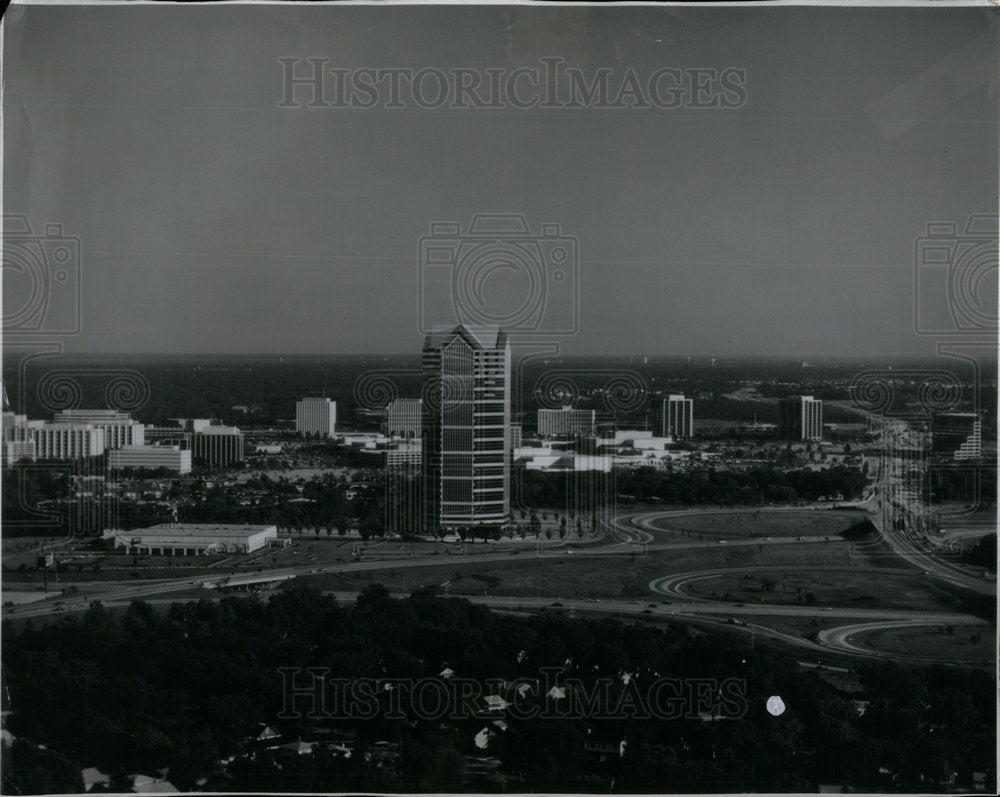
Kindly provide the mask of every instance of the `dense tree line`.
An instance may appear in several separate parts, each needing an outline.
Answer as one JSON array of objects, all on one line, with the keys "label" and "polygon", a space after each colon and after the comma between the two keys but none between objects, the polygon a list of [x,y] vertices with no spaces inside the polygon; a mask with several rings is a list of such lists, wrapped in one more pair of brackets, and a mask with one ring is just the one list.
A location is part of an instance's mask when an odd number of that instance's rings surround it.
[{"label": "dense tree line", "polygon": [[[495,614],[462,600],[440,598],[428,587],[398,601],[374,584],[350,607],[310,590],[293,588],[262,602],[252,598],[178,604],[160,612],[139,601],[119,613],[95,605],[85,614],[38,625],[4,626],[5,682],[10,694],[8,728],[17,740],[5,763],[4,792],[80,791],[79,768],[94,765],[122,782],[123,774],[169,766],[171,783],[186,789],[207,776],[215,789],[317,791],[442,791],[498,789],[465,771],[465,755],[481,753],[471,741],[484,719],[429,719],[404,710],[402,717],[380,709],[367,716],[309,717],[289,710],[281,668],[324,667],[329,678],[429,678],[448,667],[464,679],[529,679],[588,687],[609,676],[610,689],[578,714],[509,717],[489,753],[500,758],[502,782],[512,791],[811,791],[819,782],[845,782],[864,790],[927,788],[956,771],[964,784],[975,770],[990,771],[995,751],[994,683],[991,673],[883,664],[861,666],[857,672],[868,708],[860,715],[851,694],[797,665],[795,660],[736,640],[692,633],[678,625],[657,626],[570,618],[558,613],[523,616]],[[742,696],[727,721],[705,722],[693,715],[650,718],[620,710],[630,691],[620,674],[631,673],[633,687],[660,679],[737,679]],[[245,739],[260,722],[274,725],[286,740],[308,738],[322,726],[355,734],[355,755],[347,761],[324,752],[283,760],[279,770],[271,754],[235,760],[224,777],[219,759],[246,752]],[[399,745],[398,762],[379,768],[362,753],[382,739]],[[586,750],[597,739],[615,748],[626,739],[625,754],[599,758]],[[788,709],[778,718],[765,712],[765,700],[778,693]],[[543,704],[547,696],[539,689],[529,699]]]},{"label": "dense tree line", "polygon": [[997,534],[993,533],[986,536],[981,539],[971,548],[964,552],[963,557],[966,561],[974,565],[985,568],[995,572],[997,568]]},{"label": "dense tree line", "polygon": [[[789,503],[801,500],[813,501],[825,496],[829,498],[839,493],[846,500],[860,497],[866,482],[863,472],[855,467],[842,465],[822,470],[801,469],[788,471],[764,467],[742,471],[700,467],[685,471],[664,470],[648,467],[616,471],[613,477],[614,489],[619,501],[626,500],[677,505],[730,505],[772,503]],[[560,507],[571,505],[570,490],[578,495],[581,479],[590,478],[596,483],[604,483],[610,478],[605,474],[565,474],[523,470],[515,476],[523,505],[539,507]],[[606,488],[591,490],[590,495],[609,495]]]}]

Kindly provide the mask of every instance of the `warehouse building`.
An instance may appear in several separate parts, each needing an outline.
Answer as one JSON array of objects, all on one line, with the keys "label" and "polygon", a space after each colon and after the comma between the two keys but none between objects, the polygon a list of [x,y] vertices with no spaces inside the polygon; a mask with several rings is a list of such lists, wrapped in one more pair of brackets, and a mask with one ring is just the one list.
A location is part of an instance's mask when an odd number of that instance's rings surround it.
[{"label": "warehouse building", "polygon": [[104,531],[103,540],[112,542],[115,550],[121,550],[129,554],[170,555],[200,555],[226,553],[251,553],[268,545],[277,538],[277,528],[273,525],[180,524],[168,523],[141,529]]}]

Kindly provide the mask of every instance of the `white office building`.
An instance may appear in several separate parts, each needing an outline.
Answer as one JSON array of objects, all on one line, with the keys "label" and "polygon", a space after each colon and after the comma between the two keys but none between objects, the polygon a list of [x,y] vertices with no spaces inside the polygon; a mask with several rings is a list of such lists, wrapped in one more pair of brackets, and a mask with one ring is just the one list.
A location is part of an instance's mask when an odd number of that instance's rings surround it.
[{"label": "white office building", "polygon": [[570,406],[564,406],[560,409],[539,409],[537,413],[537,420],[538,434],[542,437],[562,437],[578,435],[593,435],[596,425],[596,410],[575,409]]},{"label": "white office building", "polygon": [[815,399],[810,395],[803,395],[784,398],[779,401],[780,423],[780,429],[782,437],[788,440],[821,440],[823,428],[822,415],[822,401]]},{"label": "white office building", "polygon": [[307,397],[296,403],[296,432],[303,436],[314,436],[330,437],[335,434],[336,424],[336,402],[328,398]]},{"label": "white office building", "polygon": [[654,414],[654,430],[658,436],[678,439],[691,437],[693,433],[693,399],[687,398],[682,394],[671,394],[660,403]]},{"label": "white office building", "polygon": [[105,452],[105,429],[87,424],[55,423],[47,423],[31,428],[36,460],[63,459],[77,459],[98,456]]},{"label": "white office building", "polygon": [[140,445],[144,444],[144,425],[133,420],[128,413],[110,409],[90,410],[86,409],[70,409],[56,412],[53,418],[54,424],[88,424],[104,431],[104,445],[106,449],[115,449],[123,446]]},{"label": "white office building", "polygon": [[191,473],[192,467],[192,451],[178,446],[165,446],[143,445],[141,446],[126,446],[109,451],[108,458],[108,466],[113,469],[120,468],[155,469],[165,468],[181,474]]}]

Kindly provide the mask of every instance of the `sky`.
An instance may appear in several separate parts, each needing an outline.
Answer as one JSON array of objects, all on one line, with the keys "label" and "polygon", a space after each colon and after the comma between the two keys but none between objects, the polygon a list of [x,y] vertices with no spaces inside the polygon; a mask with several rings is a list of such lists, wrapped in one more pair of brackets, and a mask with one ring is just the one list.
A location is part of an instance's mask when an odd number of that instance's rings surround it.
[{"label": "sky", "polygon": [[[4,214],[23,214],[38,241],[49,223],[80,243],[79,266],[45,295],[47,316],[29,313],[25,276],[4,256],[4,313],[24,319],[24,329],[5,329],[7,342],[49,330],[69,352],[402,353],[419,351],[425,330],[462,314],[511,321],[524,340],[556,342],[563,353],[722,356],[922,356],[933,352],[937,337],[915,333],[915,300],[946,303],[944,283],[920,279],[914,253],[929,223],[952,222],[963,232],[969,215],[997,212],[997,10],[982,9],[291,6],[197,6],[21,7],[4,14]],[[504,78],[554,57],[589,81],[606,69],[612,92],[633,72],[642,86],[660,69],[681,88],[679,107],[603,107],[592,102],[578,107],[421,107],[411,96],[395,109],[381,84],[373,107],[308,107],[309,86],[283,101],[288,68],[278,59],[322,59],[354,80],[364,69],[459,70]],[[522,216],[529,231],[470,236],[476,214]],[[701,70],[728,71],[731,91],[696,95],[687,82]],[[333,73],[324,74],[324,101],[335,88]],[[694,107],[720,99],[732,107]]]}]

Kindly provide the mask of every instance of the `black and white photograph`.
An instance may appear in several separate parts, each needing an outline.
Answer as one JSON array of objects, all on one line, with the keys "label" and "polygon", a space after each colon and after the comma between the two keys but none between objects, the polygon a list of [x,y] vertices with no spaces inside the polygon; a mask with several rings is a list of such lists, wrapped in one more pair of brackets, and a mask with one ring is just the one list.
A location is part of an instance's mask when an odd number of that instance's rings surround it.
[{"label": "black and white photograph", "polygon": [[13,0],[0,21],[2,188],[2,502],[0,506],[0,794],[995,794],[997,790],[997,502],[1000,9],[995,0],[683,2],[160,2],[156,0]]}]

